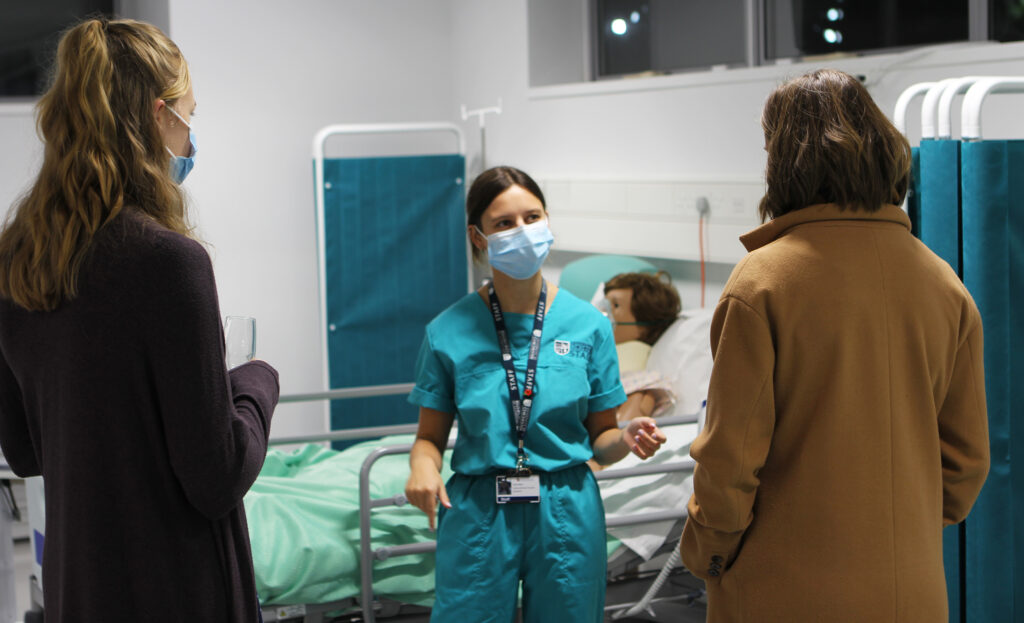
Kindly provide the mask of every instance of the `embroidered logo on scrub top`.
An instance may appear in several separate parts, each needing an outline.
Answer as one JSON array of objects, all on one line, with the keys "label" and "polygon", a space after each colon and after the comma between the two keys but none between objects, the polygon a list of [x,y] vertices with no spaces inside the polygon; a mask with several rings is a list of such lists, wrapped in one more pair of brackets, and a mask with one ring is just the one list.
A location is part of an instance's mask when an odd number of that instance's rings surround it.
[{"label": "embroidered logo on scrub top", "polygon": [[589,361],[592,350],[592,346],[583,342],[578,341],[560,340],[554,340],[553,347],[556,354],[560,356],[567,356],[581,359]]}]

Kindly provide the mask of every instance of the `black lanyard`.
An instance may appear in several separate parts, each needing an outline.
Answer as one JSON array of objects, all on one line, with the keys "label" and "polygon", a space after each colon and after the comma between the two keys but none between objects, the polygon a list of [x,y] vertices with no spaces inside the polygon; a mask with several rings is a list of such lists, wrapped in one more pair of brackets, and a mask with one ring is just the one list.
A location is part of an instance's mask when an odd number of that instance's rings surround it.
[{"label": "black lanyard", "polygon": [[501,308],[492,284],[488,286],[488,293],[492,315],[496,331],[511,402],[511,415],[517,441],[517,471],[525,471],[524,440],[532,406],[537,365],[546,306],[546,282],[542,280],[542,285],[533,324],[523,394],[521,399],[511,351],[511,344]]}]

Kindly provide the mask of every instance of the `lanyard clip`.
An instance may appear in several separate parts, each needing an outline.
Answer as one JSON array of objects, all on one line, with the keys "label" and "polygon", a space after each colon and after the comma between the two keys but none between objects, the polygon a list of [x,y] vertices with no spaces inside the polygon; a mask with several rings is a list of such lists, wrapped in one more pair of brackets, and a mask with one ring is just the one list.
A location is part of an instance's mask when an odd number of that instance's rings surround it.
[{"label": "lanyard clip", "polygon": [[518,449],[515,471],[517,476],[529,476],[533,472],[525,465],[528,461],[523,450],[522,443],[520,441],[519,451]]}]

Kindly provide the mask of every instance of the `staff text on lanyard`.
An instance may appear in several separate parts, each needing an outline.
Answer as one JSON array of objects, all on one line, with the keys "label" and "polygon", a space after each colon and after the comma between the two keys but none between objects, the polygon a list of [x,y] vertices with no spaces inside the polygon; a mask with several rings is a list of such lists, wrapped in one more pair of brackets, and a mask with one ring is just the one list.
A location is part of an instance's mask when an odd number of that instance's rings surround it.
[{"label": "staff text on lanyard", "polygon": [[488,286],[488,297],[497,336],[511,402],[511,415],[517,443],[517,454],[516,473],[530,473],[525,464],[527,460],[524,449],[524,441],[533,401],[537,364],[539,354],[546,307],[546,282],[542,280],[541,290],[537,305],[530,342],[525,381],[521,397],[511,351],[511,344],[506,324],[493,284]]}]

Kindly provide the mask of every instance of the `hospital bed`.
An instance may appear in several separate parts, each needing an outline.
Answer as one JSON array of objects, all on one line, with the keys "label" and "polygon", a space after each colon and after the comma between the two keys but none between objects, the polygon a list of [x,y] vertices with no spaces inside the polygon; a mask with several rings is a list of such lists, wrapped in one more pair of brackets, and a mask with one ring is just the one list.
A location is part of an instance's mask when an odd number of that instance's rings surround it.
[{"label": "hospital bed", "polygon": [[[323,470],[327,460],[348,461],[330,477],[336,515],[348,514],[349,524],[334,524],[328,537],[301,537],[293,547],[300,562],[288,562],[265,551],[260,525],[265,522],[262,504],[281,505],[269,515],[296,513],[300,519],[288,518],[283,523],[299,524],[304,520],[294,504],[272,498],[287,495],[287,481],[269,483],[275,476],[263,473],[246,499],[259,586],[264,600],[265,621],[365,621],[412,616],[427,619],[432,598],[434,541],[422,512],[406,504],[403,491],[414,425],[337,431],[324,435],[274,439],[275,444],[313,443],[384,436],[381,440],[360,444],[322,461],[319,450],[299,449],[292,456],[312,453],[313,470]],[[675,412],[659,420],[669,436],[669,444],[646,463],[629,456],[619,464],[597,474],[606,510],[610,544],[609,549],[607,619],[642,621],[704,621],[703,583],[688,574],[676,560],[667,560],[678,544],[693,465],[688,455],[689,442],[695,437],[710,370],[708,338],[711,310],[698,310],[688,312],[665,333],[650,357],[681,389]],[[408,393],[409,384],[386,387],[350,388],[282,398],[286,401],[342,399],[383,392]],[[272,578],[275,564],[284,569],[301,565],[321,569],[320,575],[308,573],[308,583],[323,590],[304,591],[301,587],[279,585]],[[666,562],[671,562],[660,584],[669,583],[640,608],[635,608]],[[336,499],[345,496],[345,489],[358,490],[358,501],[347,506]],[[315,552],[317,539],[331,544],[333,551]],[[333,557],[337,568],[327,570],[320,559]],[[274,451],[268,464],[285,455]]]}]

